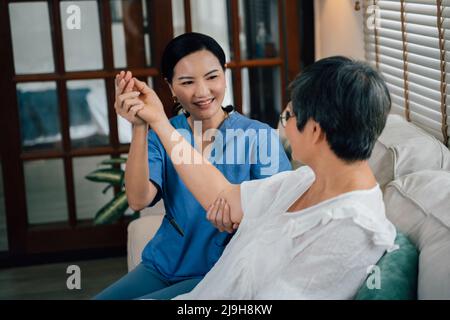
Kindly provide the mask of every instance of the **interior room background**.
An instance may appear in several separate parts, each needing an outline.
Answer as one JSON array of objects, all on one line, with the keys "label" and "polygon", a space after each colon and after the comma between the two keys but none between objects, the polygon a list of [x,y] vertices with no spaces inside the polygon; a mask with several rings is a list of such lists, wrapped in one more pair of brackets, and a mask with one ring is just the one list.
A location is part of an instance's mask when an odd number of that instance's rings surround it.
[{"label": "interior room background", "polygon": [[[159,75],[160,56],[165,45],[172,37],[188,31],[202,32],[214,37],[225,51],[228,64],[226,75],[228,85],[224,104],[232,104],[245,115],[268,123],[273,127],[277,127],[278,115],[288,100],[286,86],[304,66],[314,61],[315,50],[313,2],[296,0],[150,0],[67,1],[52,0],[48,1],[2,1],[0,5],[2,46],[0,50],[2,95],[1,115],[0,194],[0,264],[4,265],[125,254],[126,228],[132,211],[128,210],[125,217],[113,225],[94,226],[92,220],[96,212],[118,192],[119,188],[112,188],[103,193],[105,186],[85,179],[86,174],[96,169],[101,161],[113,157],[126,156],[131,138],[131,128],[127,121],[116,116],[113,108],[114,98],[114,76],[119,70],[130,69],[137,77],[148,82],[162,97],[168,114],[172,116],[172,101],[166,85]],[[74,4],[79,10],[81,20],[80,29],[70,29],[70,19]]]}]

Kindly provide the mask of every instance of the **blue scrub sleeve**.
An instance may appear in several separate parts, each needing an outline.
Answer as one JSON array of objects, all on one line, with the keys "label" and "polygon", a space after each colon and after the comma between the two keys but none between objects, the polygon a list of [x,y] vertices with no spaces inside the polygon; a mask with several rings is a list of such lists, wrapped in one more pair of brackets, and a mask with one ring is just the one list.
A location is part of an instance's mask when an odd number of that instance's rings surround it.
[{"label": "blue scrub sleeve", "polygon": [[150,207],[156,204],[162,197],[162,192],[164,185],[163,179],[164,165],[164,150],[162,145],[159,139],[153,130],[149,130],[148,137],[148,153],[149,175],[149,180],[154,184],[158,191],[154,199],[149,205]]}]

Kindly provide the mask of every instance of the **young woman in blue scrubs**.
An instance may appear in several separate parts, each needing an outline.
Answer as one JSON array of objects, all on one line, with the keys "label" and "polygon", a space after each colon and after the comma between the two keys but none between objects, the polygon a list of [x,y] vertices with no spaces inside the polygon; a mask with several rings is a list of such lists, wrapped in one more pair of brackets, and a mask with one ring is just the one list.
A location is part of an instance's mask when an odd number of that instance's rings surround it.
[{"label": "young woman in blue scrubs", "polygon": [[[169,299],[192,290],[217,261],[233,234],[218,231],[206,218],[206,212],[181,180],[158,137],[136,113],[142,108],[142,103],[135,95],[134,84],[131,73],[121,72],[116,78],[116,112],[133,124],[133,137],[130,147],[125,176],[127,196],[131,209],[138,210],[154,205],[163,198],[166,215],[157,233],[146,246],[142,255],[142,263],[129,273],[97,295],[94,299]],[[169,122],[193,144],[200,143],[203,150],[215,150],[210,153],[212,163],[230,181],[237,184],[249,180],[264,178],[285,170],[290,170],[291,166],[275,132],[267,125],[255,120],[248,119],[229,107],[222,107],[226,87],[225,72],[225,54],[217,42],[209,36],[197,33],[187,33],[173,39],[166,47],[162,59],[162,74],[167,82],[174,98],[183,109],[184,113],[174,117]],[[203,141],[202,136],[208,129],[216,129],[220,132],[218,141]],[[200,126],[202,130],[193,130]]]}]

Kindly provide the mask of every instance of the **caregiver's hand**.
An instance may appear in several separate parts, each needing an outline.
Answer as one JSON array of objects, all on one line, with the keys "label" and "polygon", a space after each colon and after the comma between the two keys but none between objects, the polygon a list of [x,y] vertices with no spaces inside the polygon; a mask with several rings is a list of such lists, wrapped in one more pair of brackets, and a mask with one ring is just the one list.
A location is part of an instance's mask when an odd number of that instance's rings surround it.
[{"label": "caregiver's hand", "polygon": [[209,206],[207,213],[207,219],[221,232],[225,231],[229,233],[233,232],[238,228],[239,224],[233,223],[232,224],[230,212],[230,207],[226,201],[226,200],[222,198],[218,198],[214,203]]},{"label": "caregiver's hand", "polygon": [[137,113],[144,108],[144,102],[139,97],[140,93],[135,87],[135,82],[130,71],[126,72],[122,71],[116,75],[115,82],[115,102],[114,106],[116,113],[127,120],[134,125],[146,125],[146,122],[144,120],[137,116]]},{"label": "caregiver's hand", "polygon": [[115,109],[116,107],[116,112],[134,124],[143,124],[142,119],[152,127],[158,123],[168,122],[168,119],[166,115],[161,101],[154,90],[150,89],[145,82],[143,82],[133,77],[131,72],[127,71],[124,76],[122,73],[118,75]]},{"label": "caregiver's hand", "polygon": [[169,122],[169,121],[164,110],[163,104],[154,90],[148,87],[146,83],[134,78],[135,83],[135,87],[140,91],[140,97],[144,103],[144,108],[139,112],[139,116],[146,121],[149,125],[153,127],[158,123],[165,122]]}]

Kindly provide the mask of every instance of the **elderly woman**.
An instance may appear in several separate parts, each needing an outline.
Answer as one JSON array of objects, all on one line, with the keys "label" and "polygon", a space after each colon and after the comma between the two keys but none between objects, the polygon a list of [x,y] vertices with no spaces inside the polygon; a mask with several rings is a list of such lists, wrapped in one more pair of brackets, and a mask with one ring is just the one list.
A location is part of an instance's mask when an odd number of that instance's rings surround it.
[{"label": "elderly woman", "polygon": [[[181,136],[171,125],[156,94],[143,83],[136,80],[136,88],[144,105],[139,108],[138,115],[148,123],[159,137],[167,152],[171,156],[178,174],[204,208],[209,210],[206,218],[222,230],[232,231],[233,224],[239,224],[237,231],[219,260],[201,282],[189,293],[178,296],[177,299],[351,299],[365,280],[367,268],[377,262],[386,250],[393,248],[396,234],[394,226],[386,219],[381,190],[367,162],[377,138],[383,129],[390,109],[390,97],[384,81],[370,66],[341,57],[331,57],[319,61],[305,69],[291,84],[291,101],[282,115],[281,120],[292,148],[292,157],[306,165],[294,171],[283,172],[268,178],[235,184],[231,183]],[[180,155],[189,154],[188,161],[180,161]]]}]

